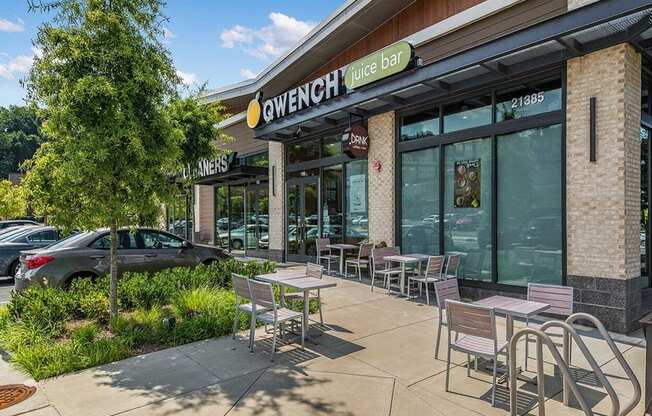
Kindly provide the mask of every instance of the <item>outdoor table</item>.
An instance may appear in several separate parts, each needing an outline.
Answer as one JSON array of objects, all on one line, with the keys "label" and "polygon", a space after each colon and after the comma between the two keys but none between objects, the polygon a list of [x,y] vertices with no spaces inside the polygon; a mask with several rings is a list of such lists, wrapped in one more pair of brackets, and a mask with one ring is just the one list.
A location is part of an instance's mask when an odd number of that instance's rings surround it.
[{"label": "outdoor table", "polygon": [[359,247],[357,245],[349,244],[329,244],[325,247],[332,249],[336,249],[340,251],[339,272],[340,276],[344,276],[344,255],[346,250],[349,250],[354,249]]},{"label": "outdoor table", "polygon": [[272,284],[279,284],[280,286],[280,297],[281,307],[285,307],[285,299],[284,286],[280,284],[282,282],[286,280],[297,279],[303,278],[307,277],[305,271],[301,270],[281,270],[273,273],[261,274],[254,277],[258,280]]},{"label": "outdoor table", "polygon": [[[511,340],[514,330],[514,317],[528,318],[548,309],[550,305],[545,303],[529,301],[527,300],[496,295],[474,302],[474,304],[494,308],[495,312],[506,315],[506,338],[508,342]],[[507,371],[500,378],[499,383],[502,384],[507,381]],[[518,366],[517,374],[521,373],[522,369]]]},{"label": "outdoor table", "polygon": [[303,319],[304,331],[306,338],[309,338],[309,331],[308,333],[309,325],[309,292],[312,290],[323,289],[337,286],[335,282],[330,282],[325,280],[311,277],[304,277],[302,278],[287,279],[279,282],[281,288],[285,287],[301,291],[303,291],[304,304]]},{"label": "outdoor table", "polygon": [[395,255],[393,256],[387,256],[384,258],[386,261],[400,263],[401,267],[401,271],[400,290],[401,295],[406,295],[405,289],[406,267],[407,264],[419,263],[420,264],[423,260],[422,255]]}]

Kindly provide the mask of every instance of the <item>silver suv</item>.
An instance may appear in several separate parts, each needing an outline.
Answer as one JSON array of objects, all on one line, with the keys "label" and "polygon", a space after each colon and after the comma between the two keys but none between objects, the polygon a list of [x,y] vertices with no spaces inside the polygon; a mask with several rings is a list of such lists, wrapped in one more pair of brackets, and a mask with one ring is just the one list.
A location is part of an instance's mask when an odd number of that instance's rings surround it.
[{"label": "silver suv", "polygon": [[[21,290],[33,284],[43,284],[46,280],[49,287],[67,287],[74,278],[100,276],[108,273],[110,269],[110,239],[108,230],[100,230],[76,234],[42,250],[33,250],[21,252],[19,269],[15,277],[16,290]],[[118,252],[119,272],[153,272],[172,267],[189,266],[217,261],[229,258],[228,254],[216,247],[194,245],[187,241],[164,231],[146,228],[139,228],[134,231],[123,229],[118,232]]]}]

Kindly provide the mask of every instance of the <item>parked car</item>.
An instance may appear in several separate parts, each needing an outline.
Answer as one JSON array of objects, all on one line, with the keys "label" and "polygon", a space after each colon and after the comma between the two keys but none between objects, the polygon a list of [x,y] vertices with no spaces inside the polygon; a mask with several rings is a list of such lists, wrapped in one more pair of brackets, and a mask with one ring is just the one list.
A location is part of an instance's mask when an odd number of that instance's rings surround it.
[{"label": "parked car", "polygon": [[[15,278],[17,291],[47,279],[48,285],[54,287],[67,287],[75,278],[104,275],[110,271],[110,236],[108,230],[103,230],[83,232],[63,240],[58,243],[44,249],[23,251],[20,257],[20,266]],[[119,273],[130,271],[137,272],[153,272],[172,267],[193,266],[202,263],[206,264],[230,258],[223,250],[215,247],[195,245],[168,232],[147,228],[138,228],[133,232],[128,229],[118,230],[118,251]]]},{"label": "parked car", "polygon": [[47,226],[31,226],[29,227],[22,227],[14,232],[8,234],[0,242],[0,276],[15,276],[19,266],[20,251],[46,247],[61,239],[61,233],[53,227]]},{"label": "parked car", "polygon": [[[260,236],[259,240],[268,235],[268,226],[261,224],[257,226],[254,224],[249,224],[246,226],[247,232],[248,249],[256,248],[256,236]],[[240,250],[244,248],[245,232],[245,225],[231,230],[230,236],[231,246],[234,250]],[[229,237],[226,233],[222,235],[222,246],[228,246]]]},{"label": "parked car", "polygon": [[34,221],[30,220],[6,220],[4,221],[0,221],[0,230],[11,227],[29,225],[40,225],[40,224]]},{"label": "parked car", "polygon": [[8,236],[17,232],[25,228],[31,227],[35,227],[35,225],[28,225],[22,226],[13,226],[1,229],[0,230],[0,239],[8,237]]}]

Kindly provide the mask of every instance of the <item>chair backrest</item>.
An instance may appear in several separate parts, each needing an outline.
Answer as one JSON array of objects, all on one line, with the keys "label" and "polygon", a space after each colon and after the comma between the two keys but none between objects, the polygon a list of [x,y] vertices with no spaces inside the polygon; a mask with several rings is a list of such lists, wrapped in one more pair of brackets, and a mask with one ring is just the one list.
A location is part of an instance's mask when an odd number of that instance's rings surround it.
[{"label": "chair backrest", "polygon": [[457,277],[458,273],[458,269],[460,264],[461,255],[459,254],[453,254],[448,256],[448,259],[446,267],[446,276],[448,277],[452,276]]},{"label": "chair backrest", "polygon": [[268,283],[262,282],[257,281],[252,279],[253,280],[249,280],[249,287],[250,287],[253,299],[252,299],[255,304],[258,305],[276,310],[276,305],[272,289],[272,285]]},{"label": "chair backrest", "polygon": [[557,315],[568,316],[573,314],[573,287],[561,286],[534,283],[528,284],[527,300],[549,304],[551,307],[543,312],[548,313]]},{"label": "chair backrest", "polygon": [[372,262],[374,267],[379,266],[383,267],[385,263],[385,257],[389,256],[400,255],[400,247],[383,247],[381,248],[373,248],[371,251]]},{"label": "chair backrest", "polygon": [[360,246],[358,255],[358,259],[368,258],[370,255],[373,248],[373,244],[369,243],[361,243]]},{"label": "chair backrest", "polygon": [[445,307],[446,301],[450,300],[455,301],[460,301],[461,299],[458,283],[458,279],[449,279],[436,282],[434,283],[437,303],[440,313]]},{"label": "chair backrest", "polygon": [[251,292],[249,287],[249,283],[247,278],[241,275],[232,272],[232,286],[236,295],[236,302],[240,298],[251,300],[252,298]]},{"label": "chair backrest", "polygon": [[446,300],[446,307],[449,332],[453,331],[457,333],[470,335],[497,341],[494,308],[482,306],[450,300]]},{"label": "chair backrest", "polygon": [[426,277],[440,278],[442,275],[444,264],[444,256],[430,256],[429,255],[425,273]]},{"label": "chair backrest", "polygon": [[323,266],[317,264],[311,263],[307,262],[309,263],[306,263],[306,276],[315,278],[322,279],[323,273]]},{"label": "chair backrest", "polygon": [[331,244],[329,238],[317,238],[316,241],[316,247],[317,253],[321,253],[325,251],[330,251],[330,249],[326,246]]}]

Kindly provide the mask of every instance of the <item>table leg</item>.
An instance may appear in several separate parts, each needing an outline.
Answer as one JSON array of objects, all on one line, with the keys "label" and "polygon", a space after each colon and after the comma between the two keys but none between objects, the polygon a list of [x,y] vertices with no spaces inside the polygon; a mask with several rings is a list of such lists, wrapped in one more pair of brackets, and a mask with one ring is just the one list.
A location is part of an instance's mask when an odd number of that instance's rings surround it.
[{"label": "table leg", "polygon": [[340,262],[339,266],[340,270],[340,276],[344,276],[344,271],[343,273],[344,267],[344,250],[342,249],[340,249]]},{"label": "table leg", "polygon": [[400,286],[401,294],[404,295],[406,294],[405,289],[406,266],[406,264],[405,262],[401,262],[401,279]]},{"label": "table leg", "polygon": [[309,332],[308,334],[309,326],[309,291],[304,291],[304,301],[303,320],[302,325],[303,323],[305,338],[308,339],[309,337]]},{"label": "table leg", "polygon": [[514,321],[512,316],[510,315],[506,315],[506,341],[510,341],[513,335],[513,331]]}]

